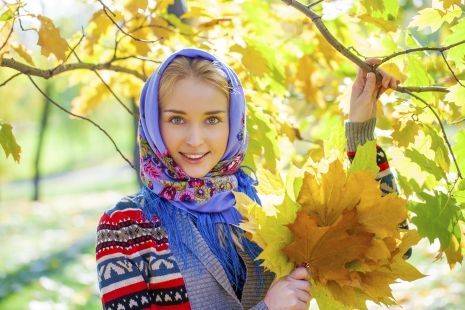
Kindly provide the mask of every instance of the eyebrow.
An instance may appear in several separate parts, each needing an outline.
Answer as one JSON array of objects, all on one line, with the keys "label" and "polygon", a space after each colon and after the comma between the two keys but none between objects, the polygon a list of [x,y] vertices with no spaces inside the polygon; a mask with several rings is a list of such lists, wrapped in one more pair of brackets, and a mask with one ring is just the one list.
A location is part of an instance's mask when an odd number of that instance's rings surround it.
[{"label": "eyebrow", "polygon": [[[187,113],[181,110],[167,109],[166,109],[161,112],[166,113],[174,113],[184,115],[188,114]],[[211,111],[205,112],[205,115],[213,115],[222,113],[226,113],[226,111],[222,110],[213,110],[215,111]]]}]

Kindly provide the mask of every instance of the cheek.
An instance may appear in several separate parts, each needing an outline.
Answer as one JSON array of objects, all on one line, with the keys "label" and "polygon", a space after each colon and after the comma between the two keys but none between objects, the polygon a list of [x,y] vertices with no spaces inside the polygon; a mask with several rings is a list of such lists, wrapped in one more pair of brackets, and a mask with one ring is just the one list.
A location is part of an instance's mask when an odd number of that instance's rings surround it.
[{"label": "cheek", "polygon": [[220,126],[215,130],[209,130],[210,140],[215,143],[215,147],[219,149],[221,149],[220,148],[225,150],[227,145],[229,134],[229,125],[225,125],[220,127]]},{"label": "cheek", "polygon": [[172,153],[176,147],[178,145],[181,138],[180,137],[181,133],[179,131],[165,123],[161,123],[160,126],[160,130],[163,142],[170,153]]}]

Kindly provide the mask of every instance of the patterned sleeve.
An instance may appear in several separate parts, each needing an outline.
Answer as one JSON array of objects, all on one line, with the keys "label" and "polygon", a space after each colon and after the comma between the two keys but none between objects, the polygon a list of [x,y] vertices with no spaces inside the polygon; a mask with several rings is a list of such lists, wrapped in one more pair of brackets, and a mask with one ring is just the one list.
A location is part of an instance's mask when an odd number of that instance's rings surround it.
[{"label": "patterned sleeve", "polygon": [[[345,131],[347,143],[347,152],[350,162],[355,157],[357,146],[362,145],[368,140],[375,140],[374,131],[376,124],[376,117],[363,122],[355,122],[345,121]],[[386,154],[378,144],[376,147],[377,154],[376,159],[379,170],[376,178],[380,183],[380,188],[383,196],[390,193],[398,193],[398,191],[395,179],[390,169]],[[406,221],[399,224],[399,229],[408,229],[408,222]],[[412,249],[410,249],[404,254],[404,258],[409,258],[411,255]]]},{"label": "patterned sleeve", "polygon": [[101,300],[103,309],[141,309],[145,307],[150,307],[150,298],[148,288],[148,284],[142,272],[132,259],[129,253],[124,230],[128,220],[120,217],[116,214],[109,215],[105,212],[100,219],[97,229],[97,238],[96,253],[98,280],[101,296]]}]

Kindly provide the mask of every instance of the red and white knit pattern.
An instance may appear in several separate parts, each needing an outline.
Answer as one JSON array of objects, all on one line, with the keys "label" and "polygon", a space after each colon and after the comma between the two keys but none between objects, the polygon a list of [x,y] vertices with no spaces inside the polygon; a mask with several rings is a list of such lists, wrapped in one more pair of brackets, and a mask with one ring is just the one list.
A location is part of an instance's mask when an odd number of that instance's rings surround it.
[{"label": "red and white knit pattern", "polygon": [[97,228],[97,244],[96,248],[97,270],[103,308],[116,310],[131,309],[190,309],[190,305],[186,290],[185,284],[175,259],[170,250],[167,235],[156,218],[153,224],[145,219],[141,210],[134,207],[133,203],[123,200],[112,209],[103,214]]}]

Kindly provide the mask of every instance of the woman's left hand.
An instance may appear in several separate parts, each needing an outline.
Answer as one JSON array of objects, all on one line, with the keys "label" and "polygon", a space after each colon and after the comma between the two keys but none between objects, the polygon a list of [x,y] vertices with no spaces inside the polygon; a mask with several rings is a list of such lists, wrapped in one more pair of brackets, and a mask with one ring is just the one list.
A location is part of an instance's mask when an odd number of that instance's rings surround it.
[{"label": "woman's left hand", "polygon": [[[354,122],[364,122],[372,118],[376,117],[377,101],[378,97],[388,88],[396,89],[399,82],[391,75],[381,69],[377,69],[383,77],[381,83],[377,82],[375,73],[366,71],[360,68],[359,69],[356,78],[352,87],[352,92],[350,102],[349,121]],[[368,59],[367,63],[371,65],[378,64],[382,61],[378,59]]]}]

